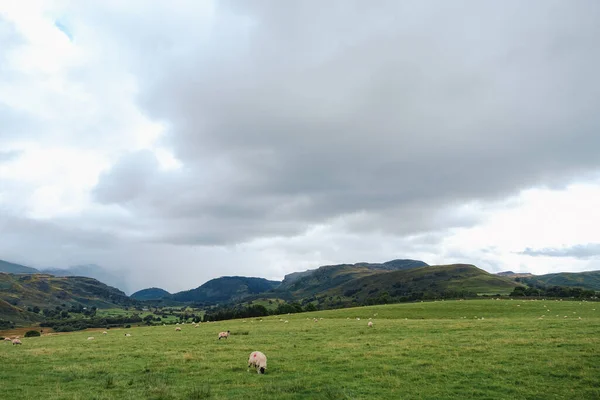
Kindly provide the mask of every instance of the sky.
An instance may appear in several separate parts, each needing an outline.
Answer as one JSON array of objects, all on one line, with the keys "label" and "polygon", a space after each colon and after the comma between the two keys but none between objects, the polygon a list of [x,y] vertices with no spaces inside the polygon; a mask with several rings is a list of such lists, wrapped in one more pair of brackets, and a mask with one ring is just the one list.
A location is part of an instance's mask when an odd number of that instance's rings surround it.
[{"label": "sky", "polygon": [[600,2],[593,0],[422,1],[418,2],[344,0],[283,2],[275,0],[219,1],[0,1],[0,259],[40,268],[97,264],[126,278],[128,292],[154,285],[172,291],[190,289],[218,276],[237,275],[282,279],[285,274],[327,264],[386,261],[399,258],[419,259],[431,264],[470,263],[490,272],[511,271],[539,274],[568,271],[600,270],[600,46]]}]

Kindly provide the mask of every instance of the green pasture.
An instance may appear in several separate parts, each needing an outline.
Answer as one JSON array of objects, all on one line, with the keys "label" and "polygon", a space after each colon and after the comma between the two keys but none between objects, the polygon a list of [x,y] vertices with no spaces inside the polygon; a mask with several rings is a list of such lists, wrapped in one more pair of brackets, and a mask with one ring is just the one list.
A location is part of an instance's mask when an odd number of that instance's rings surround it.
[{"label": "green pasture", "polygon": [[[104,336],[101,329],[22,339],[22,347],[0,342],[0,398],[5,399],[203,399],[511,399],[600,399],[600,303],[568,301],[470,300],[396,304],[257,318],[209,323],[181,325],[182,331],[176,333],[174,325],[110,330]],[[268,356],[268,369],[265,375],[247,371],[248,354],[258,349]],[[229,339],[217,340],[218,331],[231,330]],[[367,327],[370,317],[375,326]]]}]

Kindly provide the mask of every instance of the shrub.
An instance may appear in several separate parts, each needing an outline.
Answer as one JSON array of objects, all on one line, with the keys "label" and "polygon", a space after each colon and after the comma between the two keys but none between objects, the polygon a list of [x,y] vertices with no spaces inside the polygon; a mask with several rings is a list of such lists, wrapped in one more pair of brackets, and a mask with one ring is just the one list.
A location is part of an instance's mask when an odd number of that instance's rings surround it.
[{"label": "shrub", "polygon": [[25,333],[24,337],[37,337],[41,336],[41,333],[38,331],[34,330],[30,330]]}]

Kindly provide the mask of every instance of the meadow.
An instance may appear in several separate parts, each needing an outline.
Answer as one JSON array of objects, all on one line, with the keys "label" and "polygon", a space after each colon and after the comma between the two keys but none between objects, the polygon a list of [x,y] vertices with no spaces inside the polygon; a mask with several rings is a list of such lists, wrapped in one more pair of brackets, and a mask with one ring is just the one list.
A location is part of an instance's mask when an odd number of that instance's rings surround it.
[{"label": "meadow", "polygon": [[[374,306],[228,321],[181,325],[182,331],[177,333],[173,325],[110,330],[104,336],[99,329],[22,339],[22,347],[0,342],[0,397],[7,400],[18,399],[240,399],[246,398],[279,399],[600,399],[600,303],[590,302],[515,299],[424,302]],[[268,368],[265,376],[247,370],[248,354],[258,349],[268,356]],[[228,339],[217,340],[218,331],[232,332]],[[369,317],[375,326],[367,327]]]}]

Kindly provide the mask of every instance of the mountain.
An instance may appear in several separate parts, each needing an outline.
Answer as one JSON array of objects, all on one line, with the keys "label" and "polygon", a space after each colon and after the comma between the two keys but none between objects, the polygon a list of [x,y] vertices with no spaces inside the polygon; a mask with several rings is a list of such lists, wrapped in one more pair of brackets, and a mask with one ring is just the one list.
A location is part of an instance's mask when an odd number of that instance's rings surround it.
[{"label": "mountain", "polygon": [[0,261],[0,272],[18,274],[28,274],[39,273],[40,271],[34,268],[29,267],[1,260]]},{"label": "mountain", "polygon": [[194,289],[180,292],[171,295],[171,299],[176,301],[187,302],[208,303],[210,304],[242,300],[247,297],[256,294],[269,291],[282,283],[278,281],[272,281],[262,278],[232,276],[213,279]]},{"label": "mountain", "polygon": [[142,301],[147,300],[158,300],[172,296],[169,292],[160,288],[151,288],[143,289],[132,294],[130,297],[136,300]]},{"label": "mountain", "polygon": [[344,264],[323,266],[316,269],[303,272],[300,276],[291,274],[291,280],[287,274],[284,280],[274,292],[290,292],[296,298],[307,297],[322,292],[326,291],[350,281],[367,276],[386,273],[391,271],[406,270],[428,266],[423,261],[411,260],[393,260],[381,264],[375,263],[368,263]]},{"label": "mountain", "polygon": [[22,309],[28,307],[53,308],[64,304],[68,306],[80,304],[87,307],[95,306],[99,308],[111,308],[131,305],[136,302],[129,298],[126,294],[95,279],[84,277],[57,277],[45,274],[12,274],[0,273],[0,299],[12,305]]},{"label": "mountain", "polygon": [[377,297],[387,292],[389,296],[395,297],[408,296],[415,293],[429,293],[434,294],[464,292],[483,294],[508,294],[517,286],[522,285],[509,279],[491,274],[472,265],[464,264],[430,266],[375,274],[352,280],[328,291],[329,295],[351,296],[359,300],[364,300],[370,297]]},{"label": "mountain", "polygon": [[521,282],[531,285],[540,285],[548,287],[551,286],[562,286],[575,287],[592,290],[600,291],[600,271],[586,271],[588,272],[568,273],[567,272],[533,276],[522,278]]},{"label": "mountain", "polygon": [[85,265],[77,265],[66,268],[48,268],[42,269],[41,273],[50,274],[56,276],[77,276],[93,278],[106,284],[126,291],[128,287],[126,280],[122,278],[122,275],[118,275],[104,267],[94,264],[87,264]]}]

